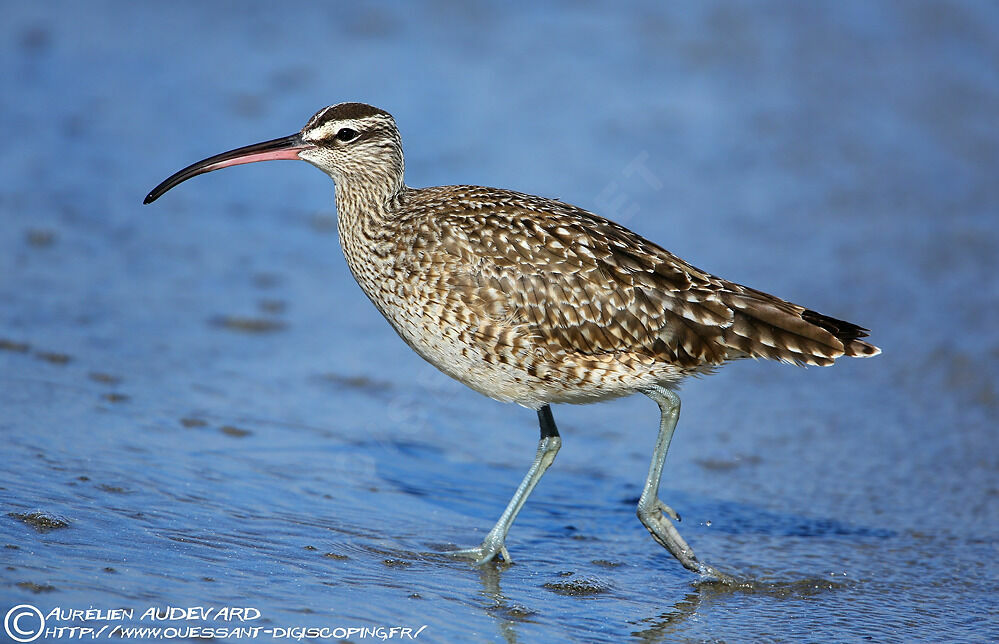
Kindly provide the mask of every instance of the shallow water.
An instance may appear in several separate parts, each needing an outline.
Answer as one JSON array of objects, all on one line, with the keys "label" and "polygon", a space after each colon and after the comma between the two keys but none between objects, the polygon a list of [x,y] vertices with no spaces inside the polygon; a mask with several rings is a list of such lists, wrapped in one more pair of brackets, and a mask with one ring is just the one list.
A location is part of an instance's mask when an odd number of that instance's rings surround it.
[{"label": "shallow water", "polygon": [[[156,7],[123,3],[5,5],[0,58],[0,302],[0,610],[25,602],[43,610],[245,605],[260,610],[257,626],[426,627],[418,639],[431,641],[996,640],[999,581],[999,412],[999,183],[999,11],[987,3],[700,3],[685,7],[649,2],[629,9],[436,4],[407,12],[308,4],[255,5],[191,2]],[[633,513],[657,430],[657,408],[642,396],[588,407],[555,407],[564,449],[518,518],[507,544],[516,563],[476,568],[438,554],[450,547],[476,545],[495,520],[533,457],[538,432],[534,412],[485,399],[442,376],[409,351],[355,287],[338,249],[331,183],[304,164],[260,164],[196,178],[145,208],[144,193],[174,170],[216,152],[294,132],[318,107],[344,100],[364,100],[393,111],[404,134],[410,185],[478,183],[555,196],[617,219],[707,270],[870,327],[883,356],[811,370],[746,361],[687,385],[661,494],[685,518],[678,527],[702,558],[745,582],[734,588],[695,579],[653,543]]]}]

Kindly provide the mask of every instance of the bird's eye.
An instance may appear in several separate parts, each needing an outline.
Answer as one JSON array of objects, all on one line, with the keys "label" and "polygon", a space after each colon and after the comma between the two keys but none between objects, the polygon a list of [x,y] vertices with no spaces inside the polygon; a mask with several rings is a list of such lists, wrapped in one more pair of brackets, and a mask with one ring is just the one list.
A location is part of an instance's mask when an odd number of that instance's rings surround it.
[{"label": "bird's eye", "polygon": [[339,130],[336,134],[336,139],[342,142],[348,142],[354,139],[358,136],[358,132],[352,129],[348,128],[344,128]]}]

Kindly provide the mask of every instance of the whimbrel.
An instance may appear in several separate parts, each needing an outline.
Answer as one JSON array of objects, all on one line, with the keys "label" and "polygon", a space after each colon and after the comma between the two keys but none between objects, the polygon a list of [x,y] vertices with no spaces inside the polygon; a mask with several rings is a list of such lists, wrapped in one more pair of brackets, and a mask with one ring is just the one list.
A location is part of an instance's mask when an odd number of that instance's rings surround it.
[{"label": "whimbrel", "polygon": [[340,239],[346,261],[360,287],[405,342],[438,369],[484,395],[537,410],[541,435],[534,462],[501,516],[480,546],[454,552],[482,564],[499,556],[510,562],[504,539],[521,508],[562,445],[549,405],[556,403],[592,403],[641,392],[659,404],[660,429],[636,514],[652,536],[688,569],[703,575],[722,575],[699,561],[670,520],[680,516],[658,498],[662,469],[681,406],[675,390],[686,376],[708,373],[731,359],[764,358],[799,365],[829,366],[840,356],[870,357],[881,351],[862,340],[868,330],[709,274],[620,225],[568,203],[506,190],[474,186],[449,186],[414,189],[405,185],[401,137],[391,114],[362,103],[342,103],[319,110],[297,134],[225,152],[190,165],[162,182],[143,201],[147,204],[190,177],[234,165],[277,159],[306,160],[333,178]]}]

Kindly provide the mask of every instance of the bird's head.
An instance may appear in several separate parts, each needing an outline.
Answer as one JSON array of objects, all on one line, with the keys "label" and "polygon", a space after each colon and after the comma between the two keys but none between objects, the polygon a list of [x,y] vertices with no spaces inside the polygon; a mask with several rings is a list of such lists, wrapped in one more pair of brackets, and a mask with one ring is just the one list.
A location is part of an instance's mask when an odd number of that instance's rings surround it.
[{"label": "bird's head", "polygon": [[393,194],[402,188],[404,168],[401,139],[393,118],[389,113],[375,107],[360,103],[340,103],[322,109],[311,118],[300,132],[289,136],[239,148],[210,157],[184,168],[162,182],[145,197],[144,204],[150,203],[175,186],[197,175],[232,166],[268,160],[304,160],[317,167],[331,177],[341,190],[352,184],[372,192]]}]

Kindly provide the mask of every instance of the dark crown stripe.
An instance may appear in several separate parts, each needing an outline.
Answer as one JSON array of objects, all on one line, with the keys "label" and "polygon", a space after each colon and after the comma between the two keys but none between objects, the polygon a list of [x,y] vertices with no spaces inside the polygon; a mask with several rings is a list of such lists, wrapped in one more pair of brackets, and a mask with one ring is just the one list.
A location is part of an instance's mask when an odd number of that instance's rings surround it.
[{"label": "dark crown stripe", "polygon": [[310,129],[315,128],[332,121],[343,120],[362,119],[374,116],[379,116],[391,118],[389,113],[373,106],[361,103],[341,103],[324,108],[311,118],[305,129]]}]

